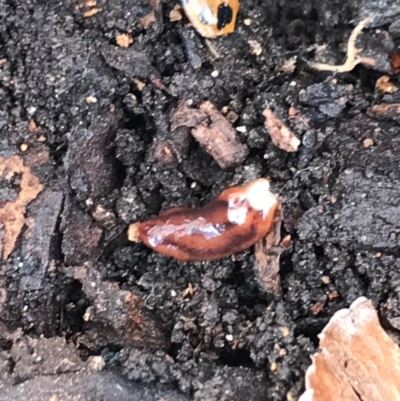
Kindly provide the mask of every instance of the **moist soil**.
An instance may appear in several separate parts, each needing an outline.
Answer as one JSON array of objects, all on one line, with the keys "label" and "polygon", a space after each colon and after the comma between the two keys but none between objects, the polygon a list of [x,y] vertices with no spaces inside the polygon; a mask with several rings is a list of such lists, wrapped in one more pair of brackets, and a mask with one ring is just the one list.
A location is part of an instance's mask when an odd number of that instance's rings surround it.
[{"label": "moist soil", "polygon": [[[19,209],[24,222],[7,257],[3,246],[10,233],[2,222],[3,259],[0,269],[0,400],[221,400],[294,400],[304,391],[304,374],[318,345],[318,335],[336,310],[348,307],[358,296],[367,296],[379,310],[383,326],[395,336],[399,334],[400,300],[400,158],[399,113],[373,113],[373,105],[400,102],[400,93],[377,89],[375,83],[383,75],[388,75],[393,85],[399,86],[398,77],[392,71],[389,54],[397,51],[400,40],[398,1],[242,0],[235,33],[206,42],[189,24],[185,16],[175,21],[177,1],[114,0],[82,1],[0,0],[0,160],[23,160],[24,165],[42,183],[41,191]],[[281,253],[278,290],[265,288],[252,249],[212,262],[180,262],[126,239],[128,224],[150,218],[170,207],[181,205],[195,207],[204,205],[229,185],[244,183],[259,177],[269,177],[273,191],[280,195],[284,211],[281,236],[291,236]],[[243,162],[223,169],[193,137],[187,128],[171,131],[171,119],[183,100],[195,108],[207,100],[232,124],[247,152]],[[336,74],[312,70],[307,63],[319,57],[325,62],[341,64],[345,56],[347,39],[355,25],[369,15],[373,19],[356,44],[375,60],[375,67],[359,65],[350,72]],[[265,128],[262,112],[269,106],[302,141],[298,152],[289,153],[275,146]],[[0,177],[0,207],[19,198],[26,173],[17,172]],[[120,45],[127,34],[134,40],[127,48]]]}]

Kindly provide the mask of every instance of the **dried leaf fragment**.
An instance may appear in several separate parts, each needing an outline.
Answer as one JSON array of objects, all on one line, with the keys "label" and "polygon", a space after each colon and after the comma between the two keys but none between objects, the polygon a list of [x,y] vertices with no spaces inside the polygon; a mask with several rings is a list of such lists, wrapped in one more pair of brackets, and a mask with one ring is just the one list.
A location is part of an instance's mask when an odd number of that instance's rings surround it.
[{"label": "dried leaf fragment", "polygon": [[263,116],[265,117],[265,127],[270,135],[273,142],[276,146],[288,152],[296,152],[301,142],[287,126],[283,122],[270,108],[266,108],[263,112]]},{"label": "dried leaf fragment", "polygon": [[380,325],[377,313],[370,301],[363,296],[352,303],[349,309],[343,309],[336,312],[320,335],[320,345],[321,351],[313,356],[313,363],[306,372],[306,390],[299,401],[377,401],[400,400],[400,351],[398,346],[393,342]]},{"label": "dried leaf fragment", "polygon": [[[1,240],[0,247],[0,256],[3,260],[7,259],[13,250],[17,239],[25,223],[25,216],[26,206],[42,191],[43,187],[38,178],[34,175],[29,167],[25,166],[22,158],[17,155],[15,155],[8,158],[0,157],[0,180],[10,183],[8,185],[10,190],[5,199],[0,199],[0,236]],[[18,187],[14,193],[14,186]]]}]

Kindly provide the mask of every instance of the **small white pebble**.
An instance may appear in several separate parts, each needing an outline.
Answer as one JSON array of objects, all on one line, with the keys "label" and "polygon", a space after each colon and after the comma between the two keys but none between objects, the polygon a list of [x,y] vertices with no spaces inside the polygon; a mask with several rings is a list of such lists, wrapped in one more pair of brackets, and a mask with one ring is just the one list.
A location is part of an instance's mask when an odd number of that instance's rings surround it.
[{"label": "small white pebble", "polygon": [[197,186],[197,183],[196,182],[192,182],[190,186],[192,190],[193,189]]},{"label": "small white pebble", "polygon": [[236,127],[236,129],[238,132],[245,133],[247,132],[247,130],[246,126],[238,126],[240,127]]},{"label": "small white pebble", "polygon": [[297,85],[296,81],[291,81],[289,85],[293,87]]},{"label": "small white pebble", "polygon": [[177,295],[176,291],[175,290],[171,290],[171,297],[176,297]]},{"label": "small white pebble", "polygon": [[36,112],[37,108],[33,106],[30,107],[29,106],[27,110],[28,114],[32,115]]},{"label": "small white pebble", "polygon": [[214,78],[218,77],[219,73],[219,71],[218,70],[214,70],[213,72],[212,70],[211,76]]},{"label": "small white pebble", "polygon": [[232,340],[233,342],[233,335],[231,334],[227,334],[225,337],[227,341],[231,342]]},{"label": "small white pebble", "polygon": [[97,98],[93,96],[89,96],[86,98],[86,102],[89,104],[93,103],[97,103]]},{"label": "small white pebble", "polygon": [[249,18],[248,18],[243,21],[246,26],[250,26],[252,22],[253,21]]}]

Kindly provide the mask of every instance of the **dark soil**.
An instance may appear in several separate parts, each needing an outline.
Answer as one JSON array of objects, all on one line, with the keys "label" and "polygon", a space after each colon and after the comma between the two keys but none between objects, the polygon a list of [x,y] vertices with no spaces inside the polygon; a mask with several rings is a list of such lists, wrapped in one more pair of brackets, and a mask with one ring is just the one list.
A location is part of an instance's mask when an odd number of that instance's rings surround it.
[{"label": "dark soil", "polygon": [[[375,302],[386,328],[399,335],[400,299],[400,115],[376,116],[366,112],[373,104],[400,102],[400,91],[387,95],[375,89],[376,79],[390,71],[389,52],[398,50],[400,35],[398,1],[242,0],[236,32],[210,42],[220,56],[216,59],[205,42],[185,20],[170,22],[169,13],[179,1],[165,0],[159,5],[143,0],[97,0],[98,13],[84,19],[84,1],[0,0],[0,145],[0,157],[20,156],[45,187],[27,207],[25,224],[11,255],[0,266],[0,400],[149,400],[256,401],[296,399],[304,389],[304,373],[318,344],[318,334],[335,311],[345,307],[362,294]],[[126,231],[129,222],[143,220],[175,205],[198,206],[207,202],[229,185],[243,183],[258,177],[269,177],[274,191],[280,193],[284,207],[283,235],[290,234],[294,244],[281,255],[281,294],[264,290],[258,278],[253,249],[213,262],[182,263],[127,240]],[[248,155],[240,166],[223,170],[186,130],[170,131],[170,120],[183,98],[197,105],[208,99],[239,128],[240,141],[248,146]],[[314,58],[319,46],[326,44],[325,61],[341,64],[350,30],[368,14],[374,21],[359,40],[378,64],[373,70],[359,65],[352,72],[335,75],[311,70],[306,63]],[[303,141],[299,152],[290,154],[275,147],[266,131],[262,111],[270,106]],[[0,182],[0,206],[17,195],[19,183],[17,176],[12,188],[9,181]],[[135,42],[128,48],[116,47],[116,35],[130,31]],[[146,29],[139,21],[153,10],[156,21]],[[252,54],[249,41],[259,41],[261,55]],[[296,107],[297,117],[288,119],[288,108]],[[282,68],[291,58],[296,67],[291,70]],[[392,82],[399,87],[398,76],[391,76]],[[372,146],[363,146],[367,138],[373,140]],[[160,149],[169,148],[168,158]],[[98,101],[88,103],[90,95]]]}]

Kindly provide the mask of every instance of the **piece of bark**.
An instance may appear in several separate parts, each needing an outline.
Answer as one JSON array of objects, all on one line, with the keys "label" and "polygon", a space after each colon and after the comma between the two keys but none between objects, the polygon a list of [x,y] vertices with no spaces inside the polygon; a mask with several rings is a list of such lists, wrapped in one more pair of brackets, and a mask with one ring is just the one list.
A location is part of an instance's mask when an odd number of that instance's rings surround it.
[{"label": "piece of bark", "polygon": [[201,104],[198,110],[187,105],[186,101],[182,101],[178,107],[171,120],[171,131],[173,132],[182,127],[193,128],[191,132],[195,138],[217,162],[221,168],[225,169],[239,165],[244,161],[247,155],[247,146],[240,143],[237,133],[230,122],[219,112],[211,102],[207,101]]},{"label": "piece of bark", "polygon": [[367,113],[369,116],[378,119],[387,120],[391,120],[399,122],[400,120],[400,103],[386,103],[382,104],[377,104],[372,106],[368,108]]},{"label": "piece of bark", "polygon": [[52,259],[56,256],[54,248],[55,233],[62,206],[63,196],[62,192],[53,190],[46,188],[31,205],[29,209],[29,221],[28,227],[24,234],[21,249],[20,276],[21,274],[21,287],[25,290],[35,290],[40,289],[48,267]]},{"label": "piece of bark", "polygon": [[175,131],[178,127],[184,127],[193,128],[199,125],[207,124],[208,117],[206,112],[192,107],[189,107],[186,101],[184,99],[179,105],[177,109],[171,119],[171,131]]},{"label": "piece of bark", "polygon": [[25,217],[26,207],[42,190],[43,186],[36,175],[34,175],[30,168],[25,165],[23,160],[19,155],[14,155],[8,158],[0,157],[0,178],[3,182],[3,186],[0,190],[0,253],[1,259],[6,260],[14,249],[18,237],[26,221]]},{"label": "piece of bark", "polygon": [[313,356],[313,363],[306,372],[306,390],[299,401],[383,401],[400,399],[400,351],[398,346],[393,342],[380,325],[377,313],[369,299],[362,297],[352,303],[349,309],[344,309],[336,312],[320,335],[320,345],[321,351]]},{"label": "piece of bark", "polygon": [[274,144],[278,147],[288,152],[296,152],[301,142],[287,126],[283,122],[270,108],[266,108],[263,112],[263,116],[265,117],[265,127],[271,137]]},{"label": "piece of bark", "polygon": [[281,282],[279,273],[280,265],[280,253],[277,248],[280,242],[281,233],[282,209],[278,207],[274,220],[273,227],[266,236],[255,244],[255,253],[257,274],[258,280],[265,291],[270,292],[281,293]]},{"label": "piece of bark", "polygon": [[204,125],[198,125],[192,130],[192,134],[195,138],[217,162],[222,169],[233,167],[239,165],[245,160],[247,153],[247,149],[246,145],[241,144],[235,130],[229,122],[214,106],[211,102],[207,101],[200,105],[200,111],[203,111],[207,116],[210,122],[208,126]]}]

